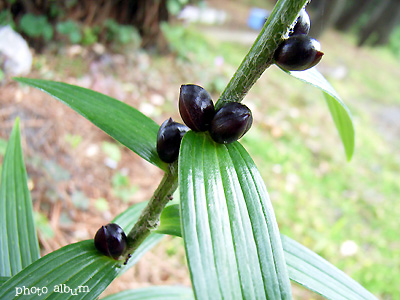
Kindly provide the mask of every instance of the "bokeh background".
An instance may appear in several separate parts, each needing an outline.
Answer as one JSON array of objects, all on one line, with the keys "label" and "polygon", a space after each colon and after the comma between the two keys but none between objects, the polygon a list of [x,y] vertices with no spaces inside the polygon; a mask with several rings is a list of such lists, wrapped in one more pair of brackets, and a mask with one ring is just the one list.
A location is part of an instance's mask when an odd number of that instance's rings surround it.
[{"label": "bokeh background", "polygon": [[[313,0],[308,8],[312,22],[310,35],[318,39],[325,54],[317,68],[328,79],[351,110],[356,132],[356,149],[352,160],[347,162],[342,145],[321,92],[289,76],[274,66],[268,68],[243,101],[252,109],[254,120],[253,128],[241,141],[257,164],[271,196],[281,231],[315,251],[351,276],[381,299],[400,299],[400,261],[400,206],[399,202],[400,186],[400,2],[396,0]],[[41,1],[5,0],[0,2],[0,26],[8,24],[28,42],[31,64],[22,71],[23,76],[61,81],[89,88],[116,98],[137,108],[160,124],[169,117],[181,122],[177,106],[180,85],[187,83],[199,84],[208,90],[216,100],[254,41],[274,1],[249,0],[193,1],[184,0],[140,1]],[[93,237],[96,230],[132,204],[149,199],[162,176],[162,172],[117,143],[85,119],[54,99],[37,90],[19,84],[10,79],[18,72],[12,67],[9,44],[0,39],[0,161],[16,116],[20,118],[24,151],[42,255],[70,243]],[[143,257],[136,266],[113,282],[104,295],[129,288],[168,284],[191,285],[181,238],[166,237],[161,243]],[[316,295],[294,284],[295,299],[321,299]]]}]

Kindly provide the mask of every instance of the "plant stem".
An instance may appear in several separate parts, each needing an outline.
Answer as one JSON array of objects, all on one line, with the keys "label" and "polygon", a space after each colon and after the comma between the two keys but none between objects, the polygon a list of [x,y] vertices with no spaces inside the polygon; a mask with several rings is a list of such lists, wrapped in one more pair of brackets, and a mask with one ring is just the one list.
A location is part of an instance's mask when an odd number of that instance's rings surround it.
[{"label": "plant stem", "polygon": [[225,102],[241,102],[247,93],[261,75],[273,62],[274,53],[278,46],[282,41],[285,34],[288,28],[295,20],[302,7],[309,1],[307,0],[279,0],[253,45],[218,100],[216,104],[216,109],[219,109]]},{"label": "plant stem", "polygon": [[151,232],[154,229],[159,225],[160,216],[162,211],[168,202],[172,199],[171,197],[178,185],[178,179],[177,162],[169,165],[169,169],[164,175],[158,187],[136,223],[127,236],[128,242],[126,253],[133,253],[137,248],[146,238]]}]

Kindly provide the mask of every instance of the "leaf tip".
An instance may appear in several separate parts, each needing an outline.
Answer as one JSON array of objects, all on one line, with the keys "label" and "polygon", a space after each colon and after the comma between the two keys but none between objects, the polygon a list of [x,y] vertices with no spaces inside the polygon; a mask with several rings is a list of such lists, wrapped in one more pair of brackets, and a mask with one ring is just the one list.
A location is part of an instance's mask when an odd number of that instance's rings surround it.
[{"label": "leaf tip", "polygon": [[12,134],[15,134],[15,132],[18,132],[19,134],[20,130],[20,118],[18,117],[16,117],[14,121],[14,124],[12,130]]},{"label": "leaf tip", "polygon": [[354,149],[355,148],[351,149],[348,151],[346,151],[347,162],[349,163],[352,159],[354,153]]},{"label": "leaf tip", "polygon": [[22,81],[26,78],[22,77],[13,77],[12,79],[15,81],[20,82],[24,82]]}]

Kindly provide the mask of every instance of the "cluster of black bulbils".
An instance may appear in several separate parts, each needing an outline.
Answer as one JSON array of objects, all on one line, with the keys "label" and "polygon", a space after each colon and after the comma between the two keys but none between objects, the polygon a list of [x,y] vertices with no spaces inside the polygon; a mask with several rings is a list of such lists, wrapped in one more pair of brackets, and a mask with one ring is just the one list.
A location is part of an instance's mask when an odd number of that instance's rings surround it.
[{"label": "cluster of black bulbils", "polygon": [[249,108],[241,103],[233,102],[225,103],[220,109],[216,111],[210,95],[205,89],[197,85],[190,84],[186,85],[182,85],[180,89],[179,102],[179,110],[182,119],[187,126],[173,121],[171,117],[160,126],[157,137],[157,151],[159,156],[164,162],[171,163],[175,161],[178,157],[180,144],[184,134],[191,128],[193,131],[202,132],[208,131],[213,140],[218,143],[225,144],[231,143],[242,137],[250,128],[252,124],[252,114]]},{"label": "cluster of black bulbils", "polygon": [[300,13],[298,18],[296,19],[296,23],[292,30],[289,34],[289,38],[285,39],[278,47],[274,54],[275,63],[283,69],[290,71],[302,71],[310,68],[318,64],[324,54],[320,50],[320,43],[316,40],[308,36],[310,28],[310,19],[308,14],[304,8],[303,8]]},{"label": "cluster of black bulbils", "polygon": [[[219,110],[215,111],[214,105],[210,95],[206,90],[197,85],[188,84],[181,86],[179,98],[179,110],[182,118],[186,125],[175,122],[170,118],[164,122],[160,127],[157,136],[157,151],[159,156],[164,162],[171,163],[175,161],[178,157],[180,144],[184,134],[190,129],[200,132],[204,131],[208,131],[215,142],[225,144],[233,142],[237,140],[241,137],[250,129],[252,122],[252,115],[250,109],[246,106],[240,103],[232,102],[224,104]],[[120,260],[127,247],[127,238],[122,228],[113,222],[100,228],[97,232],[94,238],[94,243],[97,250],[103,254],[116,260]]]},{"label": "cluster of black bulbils", "polygon": [[[182,120],[188,126],[175,122],[171,117],[161,124],[157,136],[157,152],[161,160],[167,163],[173,163],[178,157],[181,140],[186,132],[190,129],[199,132],[208,131],[213,140],[218,143],[225,144],[231,143],[239,139],[250,129],[253,120],[251,110],[246,106],[237,102],[227,102],[216,112],[210,95],[205,89],[197,85],[189,84],[180,86],[179,109]],[[302,9],[296,23],[291,32],[288,39],[284,40],[278,47],[274,55],[275,63],[285,70],[294,71],[300,71],[308,69],[316,65],[321,59],[323,54],[320,50],[319,42],[309,37],[310,19],[306,11]],[[97,232],[94,239],[95,247],[103,254],[117,260],[124,254],[127,246],[127,238],[122,228],[113,222],[100,228]]]}]

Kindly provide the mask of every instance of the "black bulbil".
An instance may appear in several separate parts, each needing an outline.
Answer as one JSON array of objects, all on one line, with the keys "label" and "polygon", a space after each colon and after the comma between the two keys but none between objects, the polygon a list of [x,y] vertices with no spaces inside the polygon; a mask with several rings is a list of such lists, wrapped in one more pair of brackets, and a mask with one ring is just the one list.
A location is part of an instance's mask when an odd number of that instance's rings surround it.
[{"label": "black bulbil", "polygon": [[290,37],[282,42],[278,47],[274,54],[275,63],[283,69],[290,71],[302,71],[310,68],[318,64],[321,59],[324,53],[320,51],[320,45],[318,41],[305,35],[296,35]]},{"label": "black bulbil", "polygon": [[211,97],[207,91],[203,88],[197,85],[189,84],[185,85],[182,85],[180,89],[179,104],[179,109],[182,119],[187,126],[191,129],[195,131],[207,131],[214,116],[215,112],[214,105],[212,101]]},{"label": "black bulbil", "polygon": [[210,134],[213,140],[218,143],[226,144],[231,143],[237,140],[243,136],[250,128],[253,120],[251,111],[248,107],[240,103],[234,102],[229,102],[222,106],[216,113],[211,123]]},{"label": "black bulbil", "polygon": [[103,254],[117,260],[124,252],[126,248],[127,238],[122,228],[118,225],[114,223],[110,223],[101,227],[97,232],[94,238],[95,247]]},{"label": "black bulbil", "polygon": [[174,122],[172,118],[170,118],[162,123],[159,129],[157,136],[157,152],[161,160],[167,163],[172,163],[178,158],[180,145],[182,140],[183,136],[189,129],[188,127],[180,123]]},{"label": "black bulbil", "polygon": [[303,8],[300,12],[299,16],[296,20],[296,23],[292,30],[292,32],[288,35],[291,35],[289,36],[302,34],[307,35],[309,32],[311,23],[310,18],[306,10]]}]

